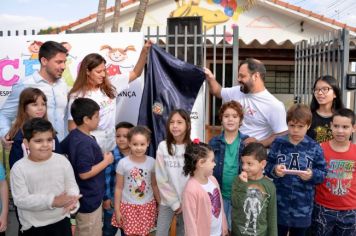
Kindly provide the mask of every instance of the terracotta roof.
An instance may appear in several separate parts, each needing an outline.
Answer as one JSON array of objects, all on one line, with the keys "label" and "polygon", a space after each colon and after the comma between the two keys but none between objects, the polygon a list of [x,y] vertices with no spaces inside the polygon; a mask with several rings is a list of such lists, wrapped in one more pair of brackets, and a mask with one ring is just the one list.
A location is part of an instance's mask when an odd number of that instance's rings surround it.
[{"label": "terracotta roof", "polygon": [[[268,1],[285,8],[304,14],[308,16],[316,19],[336,26],[339,27],[348,29],[348,30],[356,32],[356,27],[353,27],[346,24],[320,14],[316,13],[286,2],[279,0],[268,0]],[[54,33],[56,33],[64,31],[72,28],[90,20],[97,17],[97,12],[86,17],[65,26],[62,26],[56,29]],[[123,8],[134,3],[138,1],[139,0],[129,0],[121,4],[121,8]],[[106,14],[114,11],[114,5],[106,10]]]},{"label": "terracotta roof", "polygon": [[318,20],[343,28],[356,32],[356,27],[353,27],[346,24],[320,14],[318,14],[316,13],[297,6],[280,0],[267,0],[274,3],[278,5],[294,11],[299,12],[306,15],[317,19]]},{"label": "terracotta roof", "polygon": [[[72,28],[73,27],[77,26],[90,20],[97,17],[97,13],[93,13],[86,17],[78,20],[74,22],[64,26],[62,26],[56,29],[53,33],[57,33],[60,32],[65,31]],[[121,8],[123,8],[134,3],[138,1],[139,0],[129,0],[121,4]],[[111,7],[106,9],[106,13],[109,13],[114,12],[114,6]]]}]

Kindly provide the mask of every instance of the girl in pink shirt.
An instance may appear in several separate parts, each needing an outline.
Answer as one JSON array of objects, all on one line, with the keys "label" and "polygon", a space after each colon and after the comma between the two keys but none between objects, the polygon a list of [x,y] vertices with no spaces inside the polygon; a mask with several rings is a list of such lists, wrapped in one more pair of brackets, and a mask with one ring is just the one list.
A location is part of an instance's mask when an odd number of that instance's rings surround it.
[{"label": "girl in pink shirt", "polygon": [[185,163],[183,169],[185,175],[191,175],[186,185],[183,195],[182,209],[186,236],[221,236],[227,235],[227,224],[225,215],[223,209],[223,203],[219,186],[216,179],[212,175],[215,165],[214,158],[214,154],[210,146],[196,139],[186,147],[185,155]]}]

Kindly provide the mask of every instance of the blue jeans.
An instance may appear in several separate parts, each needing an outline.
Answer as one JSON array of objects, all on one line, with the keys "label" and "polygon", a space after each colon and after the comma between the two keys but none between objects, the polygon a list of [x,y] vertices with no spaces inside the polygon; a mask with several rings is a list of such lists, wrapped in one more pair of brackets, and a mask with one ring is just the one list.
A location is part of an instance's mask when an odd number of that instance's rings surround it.
[{"label": "blue jeans", "polygon": [[312,229],[313,235],[318,236],[331,236],[335,235],[340,236],[347,236],[356,235],[356,210],[335,210],[323,207],[323,206],[316,204],[314,206],[313,214]]},{"label": "blue jeans", "polygon": [[224,212],[226,216],[228,227],[228,229],[231,233],[231,216],[232,208],[232,204],[230,199],[224,199],[223,197],[224,211]]},{"label": "blue jeans", "polygon": [[304,228],[290,227],[278,224],[278,236],[288,236],[286,235],[293,236],[305,236],[307,231],[308,227]]},{"label": "blue jeans", "polygon": [[103,214],[104,219],[103,220],[103,226],[102,230],[103,232],[103,236],[115,236],[118,230],[120,231],[122,236],[124,236],[123,231],[120,229],[116,227],[112,226],[111,221],[113,213],[113,209],[107,210],[104,209]]}]

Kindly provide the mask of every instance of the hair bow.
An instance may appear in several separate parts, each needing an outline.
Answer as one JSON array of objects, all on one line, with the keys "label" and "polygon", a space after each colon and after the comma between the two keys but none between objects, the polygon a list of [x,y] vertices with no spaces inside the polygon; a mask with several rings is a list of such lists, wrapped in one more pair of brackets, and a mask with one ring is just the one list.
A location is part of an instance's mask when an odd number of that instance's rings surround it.
[{"label": "hair bow", "polygon": [[193,141],[194,144],[199,144],[200,142],[199,138],[195,138]]}]

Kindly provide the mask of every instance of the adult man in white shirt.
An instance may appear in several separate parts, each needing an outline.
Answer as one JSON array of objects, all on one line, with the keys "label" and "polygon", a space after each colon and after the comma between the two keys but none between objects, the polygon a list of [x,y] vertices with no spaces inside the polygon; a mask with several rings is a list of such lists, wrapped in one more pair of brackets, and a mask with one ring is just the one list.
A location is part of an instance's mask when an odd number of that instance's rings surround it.
[{"label": "adult man in white shirt", "polygon": [[47,115],[49,120],[52,124],[57,132],[57,136],[60,141],[65,137],[67,129],[65,119],[65,114],[67,103],[67,93],[68,91],[67,86],[63,79],[61,79],[62,74],[65,69],[65,65],[67,54],[67,49],[57,42],[52,41],[48,41],[41,45],[39,52],[39,58],[41,66],[40,69],[30,76],[20,79],[17,83],[12,86],[12,90],[10,95],[3,104],[0,110],[0,137],[7,148],[13,142],[6,137],[13,121],[16,117],[19,98],[22,91],[26,88],[31,87],[38,88],[44,92],[47,98]]},{"label": "adult man in white shirt", "polygon": [[244,118],[240,131],[245,134],[251,136],[245,142],[246,144],[256,140],[261,143],[266,147],[270,146],[276,136],[284,134],[287,132],[286,113],[284,105],[270,93],[268,91],[265,87],[264,82],[266,71],[265,67],[261,61],[250,58],[241,62],[239,66],[238,78],[239,86],[235,86],[230,88],[222,88],[220,84],[216,81],[215,77],[209,69],[205,68],[206,79],[209,86],[210,93],[215,96],[223,99],[223,102],[234,100],[240,103],[244,110]]}]

